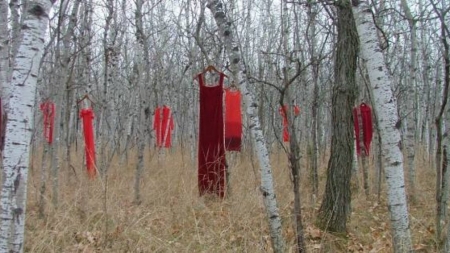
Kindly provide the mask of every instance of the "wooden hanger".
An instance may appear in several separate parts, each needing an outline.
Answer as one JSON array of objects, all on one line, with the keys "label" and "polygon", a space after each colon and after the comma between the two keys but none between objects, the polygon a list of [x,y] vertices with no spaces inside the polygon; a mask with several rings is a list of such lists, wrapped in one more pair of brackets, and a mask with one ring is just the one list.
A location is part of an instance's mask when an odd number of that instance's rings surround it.
[{"label": "wooden hanger", "polygon": [[235,91],[238,90],[238,89],[234,81],[235,80],[233,80],[230,85],[230,89],[231,91]]},{"label": "wooden hanger", "polygon": [[193,79],[197,79],[200,74],[204,74],[204,73],[208,72],[212,73],[213,72],[220,74],[227,78],[228,78],[228,76],[222,72],[218,70],[212,65],[208,65],[201,73],[195,75]]},{"label": "wooden hanger", "polygon": [[229,77],[222,72],[216,69],[213,65],[209,65],[209,67],[208,65],[202,73],[211,72],[215,72],[221,74],[223,74],[225,77]]},{"label": "wooden hanger", "polygon": [[78,104],[82,102],[82,101],[86,99],[90,101],[94,106],[95,104],[90,98],[88,94],[85,94],[81,99],[77,100],[77,102]]}]

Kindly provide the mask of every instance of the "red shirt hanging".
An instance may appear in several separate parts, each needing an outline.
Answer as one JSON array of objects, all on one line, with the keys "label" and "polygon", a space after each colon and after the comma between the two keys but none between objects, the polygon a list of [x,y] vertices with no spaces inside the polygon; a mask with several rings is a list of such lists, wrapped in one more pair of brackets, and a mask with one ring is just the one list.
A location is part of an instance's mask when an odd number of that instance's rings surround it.
[{"label": "red shirt hanging", "polygon": [[225,165],[224,125],[223,114],[223,86],[224,74],[220,72],[220,77],[219,84],[215,86],[205,86],[202,73],[197,76],[200,86],[199,135],[198,158],[198,181],[200,196],[209,193],[217,194],[220,198],[225,196],[225,174],[226,170]]},{"label": "red shirt hanging", "polygon": [[242,127],[241,104],[241,95],[239,90],[230,88],[226,88],[225,91],[225,142],[225,146],[226,150],[231,151],[241,151]]},{"label": "red shirt hanging", "polygon": [[165,105],[162,107],[157,107],[155,112],[153,129],[155,130],[156,136],[156,143],[157,147],[163,148],[170,148],[172,144],[171,142],[172,138],[172,131],[174,128],[174,123],[170,107]]},{"label": "red shirt hanging", "polygon": [[[360,155],[362,147],[364,149],[365,155],[369,155],[370,150],[370,146],[373,135],[373,129],[372,112],[370,106],[362,102],[360,106],[353,109],[353,113],[356,143],[357,154]],[[363,136],[362,143],[363,147],[361,146],[360,137],[361,133]],[[361,113],[358,116],[358,110]],[[360,130],[360,124],[363,127]]]},{"label": "red shirt hanging", "polygon": [[41,102],[40,109],[43,113],[43,124],[44,136],[48,144],[52,144],[53,138],[54,125],[55,109],[55,105],[53,102],[47,101],[42,103]]},{"label": "red shirt hanging", "polygon": [[[282,121],[283,127],[283,141],[285,142],[289,142],[290,138],[288,127],[289,126],[287,116],[285,112],[287,112],[288,108],[287,104],[286,106],[285,104],[282,108],[280,107],[279,111],[283,119],[283,123]],[[300,112],[300,108],[298,105],[294,105],[296,106],[293,106],[294,112],[294,116],[298,116]]]},{"label": "red shirt hanging", "polygon": [[83,125],[85,144],[85,148],[86,164],[88,175],[92,180],[96,175],[96,169],[95,165],[96,161],[95,152],[94,130],[93,125],[94,113],[91,108],[85,108],[80,111],[80,116],[83,120]]}]

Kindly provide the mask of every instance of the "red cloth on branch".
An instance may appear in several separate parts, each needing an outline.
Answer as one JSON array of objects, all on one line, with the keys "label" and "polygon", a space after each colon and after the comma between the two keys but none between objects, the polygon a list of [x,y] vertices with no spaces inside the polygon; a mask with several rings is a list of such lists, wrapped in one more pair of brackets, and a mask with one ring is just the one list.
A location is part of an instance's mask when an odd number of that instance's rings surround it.
[{"label": "red cloth on branch", "polygon": [[95,154],[95,150],[94,133],[93,124],[94,114],[92,108],[85,108],[80,111],[80,116],[83,120],[83,125],[85,144],[85,148],[86,164],[88,176],[92,179],[96,176],[96,169],[95,165],[96,161]]},{"label": "red cloth on branch", "polygon": [[223,86],[224,74],[220,72],[220,77],[219,84],[215,86],[205,86],[202,73],[197,76],[200,86],[199,138],[198,155],[198,180],[200,196],[209,193],[217,194],[220,198],[225,196],[225,174],[226,170],[225,165],[226,162],[225,157],[224,132],[223,107]]},{"label": "red cloth on branch", "polygon": [[[288,123],[287,114],[288,106],[286,105],[282,106],[284,107],[280,107],[279,112],[281,115],[283,119],[283,123],[282,121],[283,127],[283,141],[285,142],[289,142],[290,138],[289,132],[288,129],[289,124]],[[300,108],[298,105],[294,105],[293,108],[293,112],[294,116],[298,116],[300,113]]]},{"label": "red cloth on branch", "polygon": [[40,108],[40,109],[43,113],[43,125],[44,137],[46,140],[48,144],[52,144],[53,140],[54,125],[55,111],[55,105],[53,102],[48,101],[41,103]]},{"label": "red cloth on branch", "polygon": [[154,123],[153,128],[156,133],[156,146],[160,148],[170,148],[172,143],[172,131],[174,128],[174,124],[171,109],[169,106],[164,105],[164,106],[156,108],[154,118]]},{"label": "red cloth on branch", "polygon": [[225,146],[226,150],[231,151],[241,151],[242,133],[242,127],[241,104],[241,94],[239,90],[227,88],[225,91]]},{"label": "red cloth on branch", "polygon": [[[354,125],[355,131],[355,137],[357,153],[359,156],[361,153],[361,148],[364,148],[365,155],[369,155],[370,151],[370,145],[372,140],[373,134],[373,129],[372,112],[371,107],[364,103],[361,103],[360,107],[355,107],[353,110]],[[363,147],[361,147],[360,142],[360,135],[363,134]],[[360,129],[360,124],[359,120],[361,120],[362,125],[362,129]],[[358,109],[360,112],[360,118],[358,113]]]}]

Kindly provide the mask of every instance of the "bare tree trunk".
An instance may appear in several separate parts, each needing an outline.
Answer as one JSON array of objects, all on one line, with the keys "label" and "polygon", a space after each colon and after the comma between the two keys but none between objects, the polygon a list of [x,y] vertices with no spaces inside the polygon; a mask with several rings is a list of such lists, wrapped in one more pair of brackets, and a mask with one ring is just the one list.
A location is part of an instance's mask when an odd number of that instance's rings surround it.
[{"label": "bare tree trunk", "polygon": [[[77,0],[73,2],[72,11],[69,17],[69,21],[64,35],[62,40],[64,49],[61,65],[63,69],[62,73],[64,73],[62,77],[66,88],[65,97],[65,110],[64,129],[66,150],[65,157],[65,169],[69,170],[71,163],[71,142],[70,140],[72,128],[72,124],[71,119],[73,118],[74,110],[73,111],[74,105],[73,68],[74,60],[76,56],[72,53],[74,46],[71,47],[71,42],[73,38],[75,29],[78,22],[78,12],[80,4],[83,0]],[[52,193],[57,196],[57,192]],[[58,201],[55,201],[56,205],[57,205]],[[53,175],[56,177],[59,175]]]},{"label": "bare tree trunk", "polygon": [[385,162],[386,179],[388,186],[388,203],[391,219],[393,238],[393,244],[394,252],[398,253],[403,252],[411,252],[412,246],[407,205],[403,171],[403,156],[399,147],[400,142],[399,119],[397,109],[397,102],[391,88],[392,83],[384,59],[384,57],[380,49],[377,36],[377,30],[374,23],[371,9],[367,1],[353,1],[353,11],[355,15],[358,33],[360,40],[362,58],[366,61],[370,82],[373,90],[376,110],[377,111],[383,148],[383,155]]},{"label": "bare tree trunk", "polygon": [[322,203],[318,215],[318,223],[321,229],[333,232],[342,233],[347,233],[347,222],[351,213],[351,195],[350,184],[351,180],[354,142],[354,136],[352,110],[356,100],[357,94],[356,76],[358,49],[358,37],[350,3],[346,1],[339,1],[337,4],[337,46],[334,68],[335,84],[333,85],[332,102],[332,121],[333,127],[331,143],[331,152],[327,170],[327,181]]},{"label": "bare tree trunk", "polygon": [[406,115],[407,121],[405,140],[406,151],[407,155],[408,175],[410,197],[411,201],[415,201],[415,149],[417,140],[418,122],[418,115],[419,107],[417,99],[416,75],[417,69],[416,65],[417,57],[417,29],[416,24],[417,20],[413,16],[406,0],[401,0],[401,5],[402,7],[408,22],[411,34],[410,42],[411,44],[409,66],[409,74],[407,77],[407,81],[406,85],[409,98],[416,98],[406,102]]},{"label": "bare tree trunk", "polygon": [[[450,46],[447,39],[450,35],[448,32],[448,27],[446,24],[445,18],[446,12],[440,11],[438,5],[432,1],[431,1],[434,11],[439,18],[440,23],[441,39],[443,49],[444,73],[444,90],[442,96],[442,101],[440,110],[436,119],[437,136],[436,141],[437,145],[436,160],[436,168],[437,172],[436,185],[436,198],[437,202],[436,219],[436,240],[441,241],[442,225],[445,221],[447,212],[447,206],[449,186],[449,180],[450,173],[448,163],[450,156],[449,151],[444,148],[446,147],[450,147],[450,139],[447,135],[444,146],[443,121],[444,118],[447,125],[450,123],[450,110],[447,105],[450,88]],[[446,247],[450,246],[450,235],[447,235],[445,246]],[[442,3],[442,10],[444,10],[444,3]],[[447,252],[449,248],[446,248]]]},{"label": "bare tree trunk", "polygon": [[247,86],[247,81],[245,67],[242,65],[239,47],[235,42],[234,33],[232,27],[232,23],[229,21],[223,8],[223,3],[219,0],[208,0],[207,6],[211,11],[218,27],[220,35],[223,39],[228,55],[231,66],[231,68],[238,81],[241,74],[243,79],[239,82],[239,87],[244,97],[245,103],[247,107],[247,114],[251,123],[249,127],[253,137],[261,169],[261,190],[269,222],[269,229],[274,252],[284,252],[285,248],[285,242],[282,233],[282,226],[273,185],[273,176],[266,144],[262,131],[258,116],[258,109],[253,94],[248,91]]},{"label": "bare tree trunk", "polygon": [[320,104],[319,103],[320,88],[319,83],[319,58],[317,54],[316,22],[317,12],[317,6],[313,3],[308,3],[308,13],[310,25],[310,32],[309,36],[310,40],[310,51],[312,66],[312,77],[314,86],[313,91],[312,118],[312,139],[311,174],[313,190],[313,201],[315,201],[318,195],[318,173],[319,151],[319,123],[320,118],[319,111]]},{"label": "bare tree trunk", "polygon": [[[22,41],[18,49],[13,72],[12,77],[10,100],[10,111],[7,126],[7,135],[5,141],[5,151],[3,155],[4,160],[3,167],[5,177],[0,198],[2,211],[0,229],[0,251],[5,252],[23,252],[26,203],[27,181],[29,161],[30,146],[33,128],[33,114],[36,97],[35,93],[40,62],[43,54],[45,37],[45,33],[49,19],[49,13],[52,6],[53,2],[48,0],[42,0],[38,1],[29,1],[27,8],[27,16],[22,27]],[[16,223],[14,233],[11,233],[11,226],[13,222]]]},{"label": "bare tree trunk", "polygon": [[6,85],[8,78],[10,74],[10,62],[9,49],[10,39],[8,29],[8,2],[5,0],[0,0],[0,33],[2,36],[0,39],[0,79],[2,103],[2,108],[5,104],[4,103],[7,96],[4,95],[9,94],[8,87],[9,89],[9,85]]},{"label": "bare tree trunk", "polygon": [[[287,117],[288,131],[290,137],[289,142],[289,150],[287,153],[293,179],[294,205],[293,213],[292,214],[295,225],[296,237],[296,252],[306,252],[305,241],[304,243],[303,227],[301,211],[300,186],[300,148],[298,144],[298,140],[296,134],[296,128],[294,120],[295,110],[290,98],[290,94],[289,89],[291,84],[294,82],[295,78],[290,79],[289,70],[292,63],[288,56],[290,52],[288,40],[289,40],[290,23],[289,18],[289,10],[287,7],[287,3],[282,3],[281,8],[282,6],[282,38],[281,36],[282,49],[284,56],[283,81],[283,89],[284,93],[281,94],[280,102],[280,106],[284,111],[284,115]],[[301,73],[298,73],[294,76],[298,77]]]},{"label": "bare tree trunk", "polygon": [[26,8],[27,4],[27,1],[23,0],[22,1],[18,0],[10,0],[11,23],[11,29],[12,27],[11,36],[12,43],[10,43],[11,47],[11,55],[13,60],[16,56],[19,45],[20,40],[21,24],[23,20],[23,18],[27,15],[20,15],[20,11],[24,12]]}]

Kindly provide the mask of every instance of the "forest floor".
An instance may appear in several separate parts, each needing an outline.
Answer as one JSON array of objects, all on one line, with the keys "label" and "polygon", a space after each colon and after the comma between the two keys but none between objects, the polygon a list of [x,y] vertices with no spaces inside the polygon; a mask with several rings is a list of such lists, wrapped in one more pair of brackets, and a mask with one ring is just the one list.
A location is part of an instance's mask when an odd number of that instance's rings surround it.
[{"label": "forest floor", "polygon": [[[199,197],[197,185],[197,169],[188,152],[182,153],[175,150],[158,155],[155,151],[147,152],[146,165],[141,181],[142,202],[138,205],[134,203],[135,161],[134,155],[130,155],[128,166],[121,166],[118,158],[112,158],[107,178],[90,180],[85,176],[81,150],[72,156],[72,168],[61,168],[57,209],[52,202],[53,180],[48,170],[42,173],[40,155],[35,154],[29,176],[25,252],[85,252],[206,252],[272,252],[266,215],[259,188],[260,177],[256,157],[246,153],[229,155],[227,159],[230,166],[230,195],[222,201],[211,197]],[[390,221],[386,200],[385,184],[383,179],[380,201],[378,201],[375,183],[370,184],[370,196],[366,197],[363,190],[355,188],[352,197],[352,213],[347,236],[337,236],[321,231],[314,225],[317,211],[320,205],[321,195],[315,201],[311,193],[307,169],[306,159],[303,159],[301,189],[303,224],[308,252],[392,252]],[[409,204],[411,231],[416,252],[438,252],[434,226],[435,208],[435,174],[424,159],[417,159],[417,189],[414,203]],[[271,157],[278,204],[283,224],[283,231],[289,251],[293,252],[295,239],[291,215],[293,206],[292,186],[286,155],[281,152]],[[325,184],[326,159],[320,165],[320,195]],[[46,179],[46,191],[42,202],[40,196],[42,174]],[[375,169],[370,164],[370,182],[375,182]],[[39,208],[41,202],[45,204],[43,213]],[[363,186],[361,178],[358,185]]]}]

